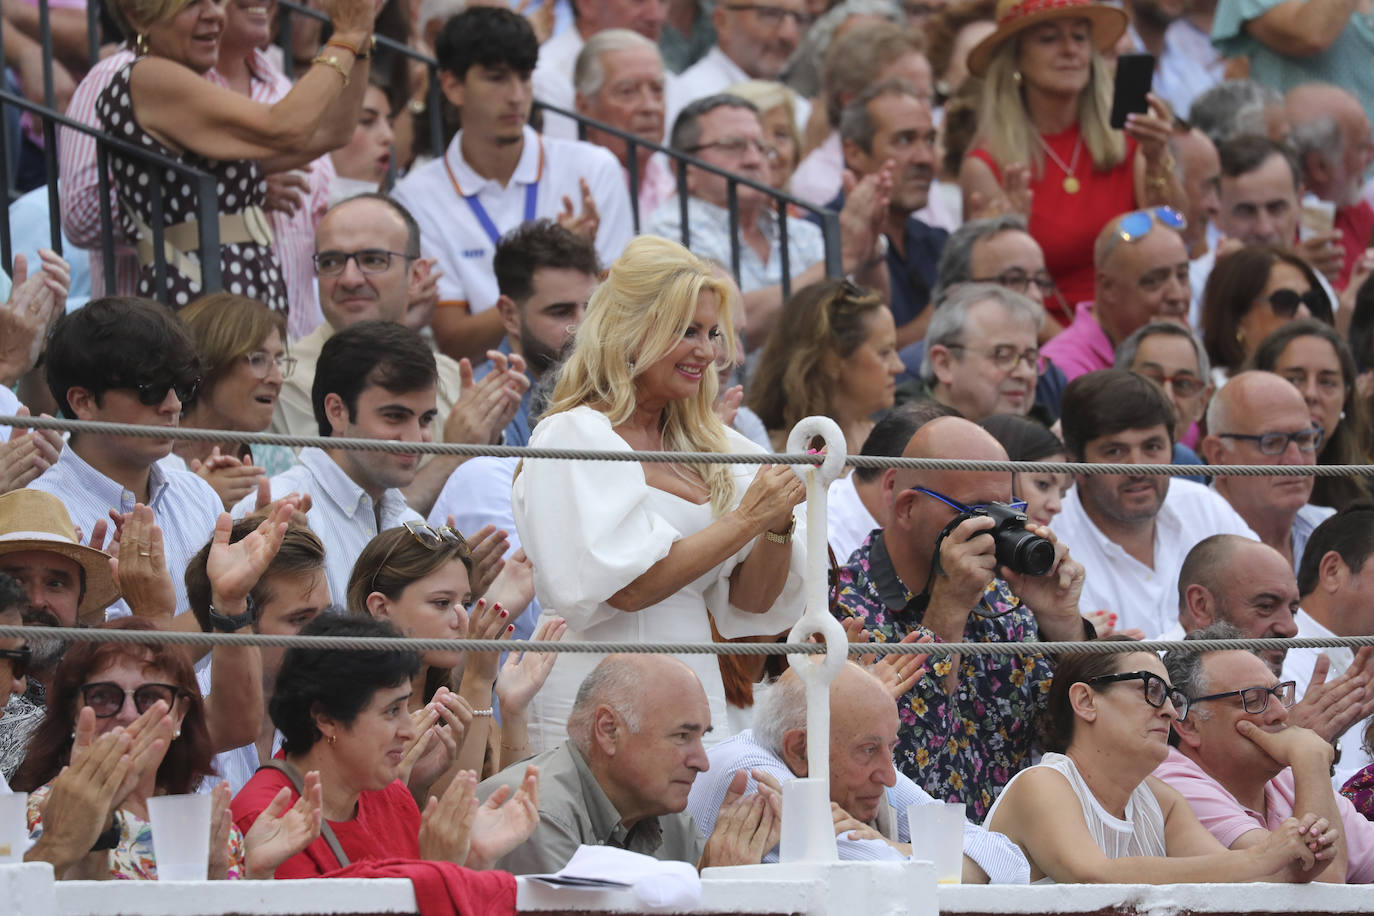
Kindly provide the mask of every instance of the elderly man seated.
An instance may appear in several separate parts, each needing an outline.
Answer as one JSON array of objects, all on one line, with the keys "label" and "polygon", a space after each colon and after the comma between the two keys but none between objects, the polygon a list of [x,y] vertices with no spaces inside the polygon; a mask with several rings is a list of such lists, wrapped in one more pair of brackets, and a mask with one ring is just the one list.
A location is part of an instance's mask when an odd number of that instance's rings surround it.
[{"label": "elderly man seated", "polygon": [[[911,854],[905,813],[910,804],[939,802],[894,768],[892,749],[897,745],[898,721],[897,705],[885,685],[874,675],[850,661],[830,685],[830,793],[840,859],[900,859]],[[752,774],[750,780],[780,783],[808,776],[805,684],[790,669],[755,702],[755,728],[742,732],[708,751],[712,766],[708,776],[697,779],[688,798],[688,809],[702,831],[710,831],[738,773]],[[962,883],[1028,883],[1029,865],[1020,850],[1002,836],[965,822]],[[764,856],[764,861],[777,861],[777,849]]]},{"label": "elderly man seated", "polygon": [[716,831],[704,839],[686,808],[692,782],[710,766],[701,738],[711,727],[708,699],[695,673],[680,660],[660,655],[609,655],[581,683],[568,722],[569,742],[488,778],[478,786],[478,796],[484,800],[502,786],[517,788],[529,763],[540,769],[539,823],[530,838],[498,861],[494,867],[517,874],[546,873],[562,869],[581,845],[613,846],[667,861],[685,861],[701,867],[754,864],[780,840],[781,799],[768,787],[756,790],[767,803],[755,806],[755,793],[744,794],[745,774],[732,781]]},{"label": "elderly man seated", "polygon": [[[1314,731],[1288,724],[1289,708],[1294,702],[1294,683],[1280,681],[1260,657],[1242,650],[1211,651],[1173,650],[1164,657],[1171,683],[1191,698],[1187,716],[1172,723],[1177,744],[1153,774],[1181,793],[1212,836],[1233,850],[1261,843],[1289,817],[1323,819],[1337,835],[1334,858],[1314,880],[1338,883],[1374,883],[1374,826],[1345,798],[1334,792],[1329,776],[1333,755],[1332,745]],[[1189,639],[1229,639],[1242,635],[1233,627],[1222,623],[1196,632]]]}]

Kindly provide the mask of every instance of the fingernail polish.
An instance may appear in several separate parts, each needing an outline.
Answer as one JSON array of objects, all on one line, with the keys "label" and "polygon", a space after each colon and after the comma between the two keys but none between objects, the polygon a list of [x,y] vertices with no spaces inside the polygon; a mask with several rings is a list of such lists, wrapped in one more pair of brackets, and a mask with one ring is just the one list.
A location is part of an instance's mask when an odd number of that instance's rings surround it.
[{"label": "fingernail polish", "polygon": [[513,628],[513,624],[509,626],[508,625],[507,632],[513,632],[514,626]]}]

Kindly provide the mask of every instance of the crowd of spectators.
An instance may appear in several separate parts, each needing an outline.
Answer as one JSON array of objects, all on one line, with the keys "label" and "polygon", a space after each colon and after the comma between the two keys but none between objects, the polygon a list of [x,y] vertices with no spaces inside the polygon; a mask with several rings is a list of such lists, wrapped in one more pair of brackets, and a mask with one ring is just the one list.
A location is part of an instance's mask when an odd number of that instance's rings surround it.
[{"label": "crowd of spectators", "polygon": [[[1374,459],[1374,149],[1368,11],[1352,0],[933,0],[547,0],[516,12],[500,0],[321,0],[325,22],[238,0],[111,0],[93,37],[82,4],[52,2],[49,60],[32,0],[4,5],[6,80],[40,104],[48,91],[73,123],[45,136],[35,116],[10,117],[12,270],[0,283],[0,413],[212,431],[202,440],[0,427],[0,624],[35,627],[34,639],[0,638],[0,789],[28,792],[29,857],[66,878],[157,878],[148,800],[160,795],[211,795],[210,878],[404,875],[514,907],[512,874],[557,872],[581,845],[608,845],[701,867],[778,861],[783,783],[808,776],[808,737],[830,749],[830,794],[841,859],[909,857],[908,805],[964,804],[964,882],[1374,881],[1374,649],[1212,650],[1189,640],[1374,636],[1362,571],[1374,550],[1374,496],[1367,477],[1217,473],[1228,465],[1362,465]],[[806,485],[788,466],[419,455],[405,442],[728,455],[782,450],[797,420],[832,418],[850,455],[1049,462],[1034,472],[856,468],[829,487],[830,609],[853,642],[1015,643],[1015,654],[868,657],[846,664],[831,686],[831,735],[809,737],[802,681],[763,657],[220,646],[193,650],[157,632],[686,643],[783,640],[806,606]],[[1118,129],[1109,117],[1118,57],[1154,55],[1154,90]],[[1172,651],[1055,655],[1042,642],[1180,640]],[[389,450],[245,444],[240,432],[385,441]],[[1185,475],[1054,472],[1063,463],[1188,465]],[[148,642],[61,642],[37,628],[135,630]],[[189,169],[210,174],[216,200],[204,201]],[[212,210],[219,251],[199,247]]]}]

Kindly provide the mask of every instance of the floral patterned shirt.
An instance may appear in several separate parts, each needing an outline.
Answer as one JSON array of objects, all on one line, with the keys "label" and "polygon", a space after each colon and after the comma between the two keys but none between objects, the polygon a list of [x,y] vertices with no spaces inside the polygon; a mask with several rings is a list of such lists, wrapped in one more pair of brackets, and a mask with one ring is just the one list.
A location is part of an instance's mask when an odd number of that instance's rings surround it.
[{"label": "floral patterned shirt", "polygon": [[[947,694],[942,684],[952,665],[949,659],[937,660],[898,704],[900,724],[894,759],[900,770],[935,798],[966,803],[969,819],[980,823],[1009,779],[1030,764],[1032,746],[1037,740],[1037,721],[1044,712],[1053,668],[1046,656],[1030,650],[1024,655],[964,656],[959,659],[960,675],[954,694]],[[943,641],[922,625],[925,598],[914,595],[895,573],[880,530],[873,531],[839,573],[839,603],[835,615],[859,617],[874,642],[897,642],[914,630],[936,642]],[[962,639],[967,642],[1037,642],[1040,636],[1034,615],[1012,594],[1006,581],[995,579],[989,583],[979,605],[985,617],[970,613]]]},{"label": "floral patterned shirt", "polygon": [[[117,846],[109,851],[110,877],[116,879],[157,880],[157,867],[153,849],[151,824],[129,811],[118,808],[114,816],[121,832]],[[49,782],[28,795],[27,816],[30,840],[37,841],[43,833],[42,813],[52,786]],[[238,827],[231,825],[228,844],[228,879],[238,879],[245,876],[245,852],[243,836]]]}]

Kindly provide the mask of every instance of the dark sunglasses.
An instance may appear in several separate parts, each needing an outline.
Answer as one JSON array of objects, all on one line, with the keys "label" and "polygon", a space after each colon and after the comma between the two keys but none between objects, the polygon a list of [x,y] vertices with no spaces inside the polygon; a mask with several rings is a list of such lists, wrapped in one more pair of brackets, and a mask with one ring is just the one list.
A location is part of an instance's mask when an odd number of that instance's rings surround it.
[{"label": "dark sunglasses", "polygon": [[1324,300],[1324,294],[1317,290],[1310,290],[1304,293],[1299,293],[1291,289],[1276,289],[1267,299],[1276,317],[1291,318],[1295,317],[1299,304],[1305,304],[1311,314],[1318,314]]},{"label": "dark sunglasses", "polygon": [[[437,550],[447,547],[461,548],[459,556],[470,557],[470,548],[461,533],[449,526],[434,527],[421,520],[410,520],[403,523],[404,527],[414,539],[429,550]],[[387,565],[397,545],[393,544],[392,548],[386,553],[373,575],[371,584],[372,590],[376,591],[376,578]]]},{"label": "dark sunglasses", "polygon": [[127,698],[132,697],[137,713],[141,715],[160,701],[165,702],[170,710],[183,692],[177,687],[169,684],[149,683],[141,685],[132,691],[112,682],[99,682],[81,686],[82,704],[91,708],[97,718],[109,718],[119,714]]},{"label": "dark sunglasses", "polygon": [[1138,680],[1142,681],[1142,692],[1147,703],[1154,708],[1162,708],[1166,699],[1173,705],[1179,721],[1185,720],[1190,706],[1189,698],[1179,690],[1171,686],[1162,678],[1153,672],[1143,671],[1135,671],[1095,677],[1085,683],[1091,685]]},{"label": "dark sunglasses", "polygon": [[129,388],[135,391],[139,402],[146,406],[157,406],[163,403],[169,390],[173,391],[180,402],[184,405],[193,398],[201,383],[200,376],[184,376],[176,379],[166,379],[138,384],[111,386]]},{"label": "dark sunglasses", "polygon": [[6,649],[0,650],[0,659],[9,659],[11,668],[11,679],[17,679],[22,678],[26,675],[27,667],[31,660],[32,652],[28,645],[15,649]]}]

